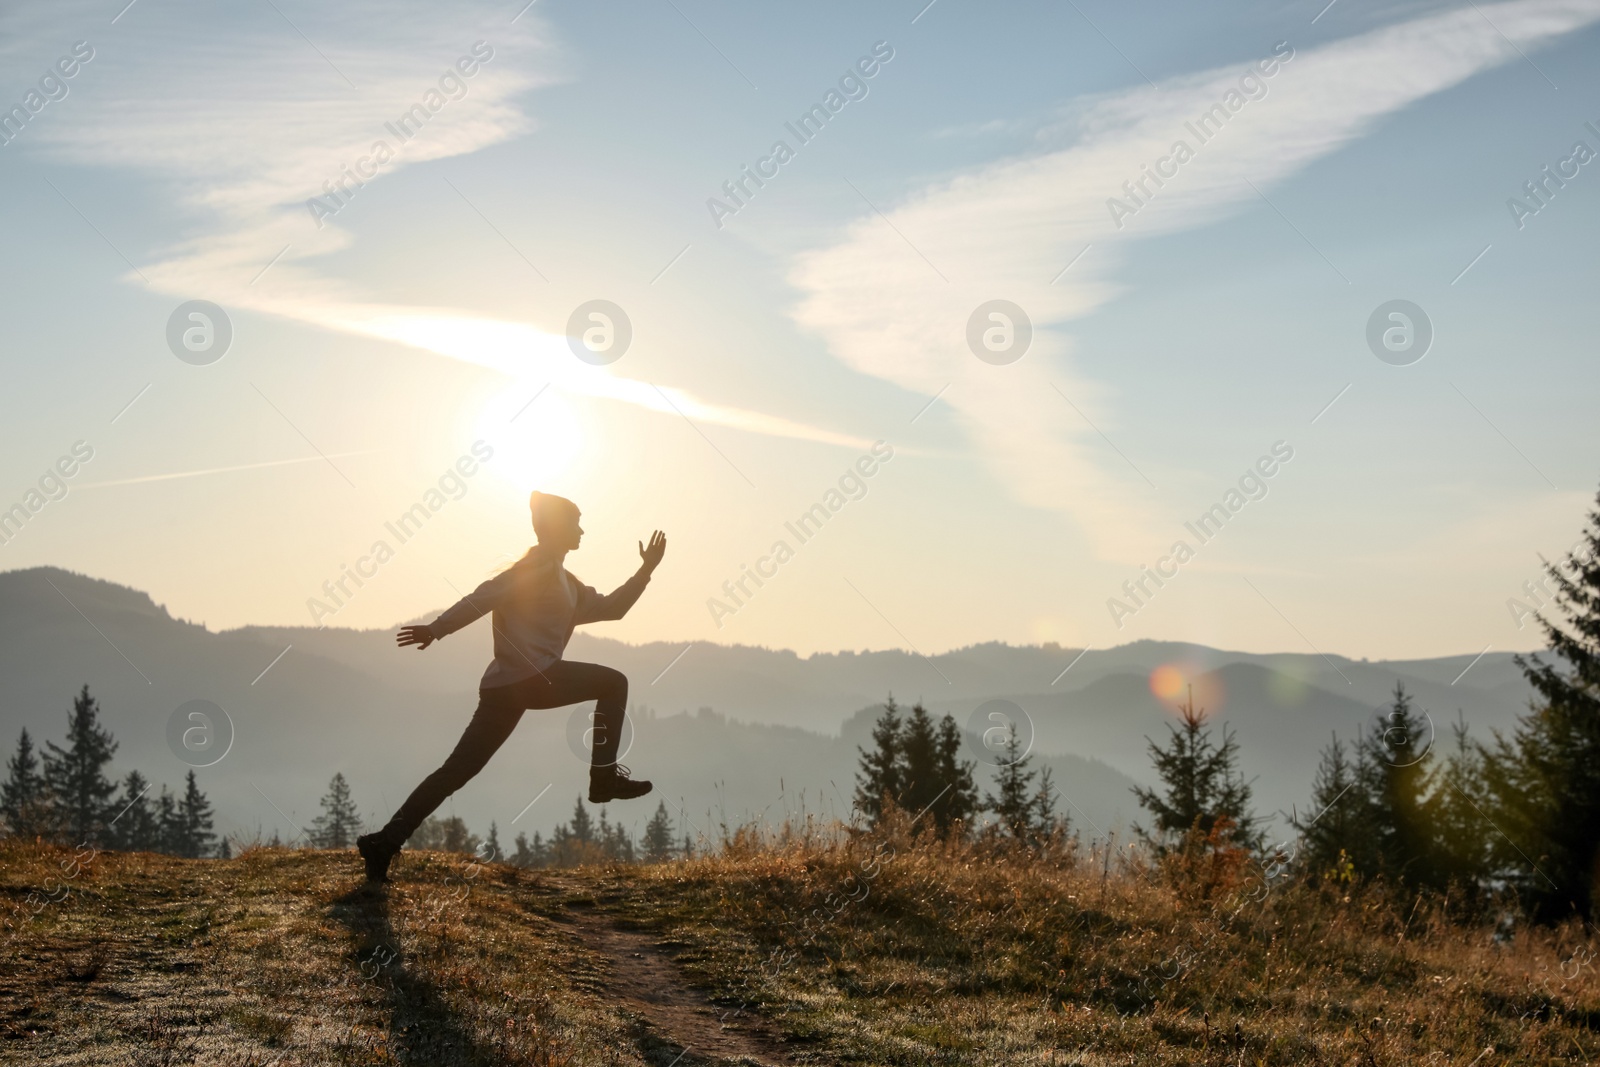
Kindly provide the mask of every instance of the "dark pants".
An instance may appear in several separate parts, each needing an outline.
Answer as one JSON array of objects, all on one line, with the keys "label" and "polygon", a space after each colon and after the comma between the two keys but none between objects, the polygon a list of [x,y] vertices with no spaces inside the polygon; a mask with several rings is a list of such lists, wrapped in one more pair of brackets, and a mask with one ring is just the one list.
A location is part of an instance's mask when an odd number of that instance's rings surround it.
[{"label": "dark pants", "polygon": [[397,849],[442,802],[477,774],[511,734],[525,710],[554,708],[590,700],[597,700],[592,766],[602,768],[615,765],[623,726],[628,686],[626,676],[611,668],[590,663],[560,661],[532,678],[510,685],[480,690],[480,702],[468,726],[449,757],[415,789],[381,832]]}]

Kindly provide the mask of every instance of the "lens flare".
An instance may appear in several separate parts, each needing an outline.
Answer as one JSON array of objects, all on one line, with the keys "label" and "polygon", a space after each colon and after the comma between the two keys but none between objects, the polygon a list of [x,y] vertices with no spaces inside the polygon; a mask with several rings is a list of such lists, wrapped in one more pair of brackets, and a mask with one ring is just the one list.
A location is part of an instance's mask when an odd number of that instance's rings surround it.
[{"label": "lens flare", "polygon": [[1309,693],[1310,688],[1306,679],[1297,673],[1275,670],[1269,675],[1266,688],[1270,697],[1281,706],[1291,707],[1304,703]]},{"label": "lens flare", "polygon": [[1153,695],[1166,703],[1182,699],[1185,689],[1186,679],[1183,673],[1174,665],[1164,664],[1154,668],[1149,677],[1149,687]]},{"label": "lens flare", "polygon": [[1220,711],[1225,701],[1225,688],[1219,675],[1197,662],[1180,661],[1158,665],[1150,674],[1148,681],[1150,692],[1171,711],[1186,703],[1192,690],[1195,707],[1209,716]]}]

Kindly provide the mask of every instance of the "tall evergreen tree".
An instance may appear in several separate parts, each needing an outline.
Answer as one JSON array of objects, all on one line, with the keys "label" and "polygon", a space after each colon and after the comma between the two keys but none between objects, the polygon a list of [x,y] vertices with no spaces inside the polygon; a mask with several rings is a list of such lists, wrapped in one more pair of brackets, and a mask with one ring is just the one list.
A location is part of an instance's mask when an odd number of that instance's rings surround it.
[{"label": "tall evergreen tree", "polygon": [[1053,784],[1051,769],[1047,766],[1040,770],[1040,784],[1033,801],[1033,816],[1036,833],[1041,839],[1057,833],[1065,834],[1070,824],[1066,816],[1057,814],[1055,806],[1056,790]]},{"label": "tall evergreen tree", "polygon": [[855,799],[856,806],[875,825],[887,809],[885,801],[911,814],[919,829],[931,822],[940,836],[950,833],[956,826],[968,826],[978,807],[977,790],[972,778],[973,762],[960,759],[963,741],[959,727],[948,714],[937,724],[920,702],[914,704],[909,715],[903,719],[891,696],[874,727],[874,750],[861,752]]},{"label": "tall evergreen tree", "polygon": [[904,721],[901,732],[899,746],[900,766],[899,771],[902,787],[900,805],[915,816],[923,816],[944,790],[940,775],[938,733],[933,719],[918,700]]},{"label": "tall evergreen tree", "polygon": [[525,833],[519,832],[514,840],[515,852],[510,861],[515,865],[524,868],[544,867],[546,859],[545,849],[540,832],[536,832],[533,841],[530,843]]},{"label": "tall evergreen tree", "polygon": [[0,787],[0,818],[4,821],[6,833],[20,837],[47,835],[51,832],[49,794],[30,735],[25,728],[21,731],[16,752],[7,764],[7,779]]},{"label": "tall evergreen tree", "polygon": [[484,842],[482,850],[482,856],[485,862],[503,862],[505,858],[502,854],[502,847],[498,837],[497,823],[492,820],[487,837]]},{"label": "tall evergreen tree", "polygon": [[1014,723],[1009,723],[1006,738],[995,776],[997,793],[985,795],[985,806],[988,811],[993,812],[1011,837],[1024,841],[1033,840],[1036,831],[1035,816],[1036,789],[1033,784],[1038,773],[1027,768],[1032,756],[1022,753],[1020,740]]},{"label": "tall evergreen tree", "polygon": [[647,824],[643,837],[642,843],[646,859],[652,862],[662,862],[670,858],[673,852],[675,828],[663,800],[658,802],[658,808]]},{"label": "tall evergreen tree", "polygon": [[885,803],[900,804],[905,785],[901,777],[901,745],[902,721],[897,706],[891,694],[886,703],[883,712],[876,721],[872,733],[874,748],[870,751],[857,748],[860,758],[855,795],[855,807],[875,823],[884,813]]},{"label": "tall evergreen tree", "polygon": [[971,761],[961,759],[964,741],[962,732],[952,715],[946,714],[939,722],[937,741],[937,771],[943,793],[933,803],[933,813],[942,836],[956,826],[969,827],[979,809],[978,791],[973,776],[975,764]]},{"label": "tall evergreen tree", "polygon": [[1220,836],[1232,846],[1251,848],[1260,844],[1259,820],[1250,812],[1251,788],[1238,769],[1239,750],[1236,738],[1224,727],[1220,746],[1212,741],[1203,709],[1195,710],[1191,688],[1187,703],[1179,708],[1180,724],[1169,726],[1168,748],[1146,738],[1151,756],[1165,793],[1134,786],[1135,798],[1153,815],[1153,832],[1134,824],[1136,833],[1163,854],[1174,841],[1193,832],[1206,839],[1225,820]]},{"label": "tall evergreen tree", "polygon": [[187,858],[198,858],[212,855],[216,838],[213,828],[213,813],[210,803],[198,786],[195,771],[191,768],[186,777],[185,791],[177,803],[172,827],[173,831],[172,853]]},{"label": "tall evergreen tree", "polygon": [[1470,741],[1464,722],[1455,727],[1455,750],[1441,761],[1434,752],[1433,728],[1398,683],[1391,704],[1356,742],[1351,760],[1337,738],[1323,751],[1309,810],[1290,819],[1301,835],[1301,856],[1309,872],[1326,876],[1381,877],[1393,883],[1442,889],[1454,885],[1474,899],[1492,874],[1487,788],[1481,748]]},{"label": "tall evergreen tree", "polygon": [[181,855],[184,847],[184,829],[177,802],[169,788],[163,784],[157,797],[155,816],[158,830],[159,850],[170,854]]},{"label": "tall evergreen tree", "polygon": [[1456,886],[1475,897],[1491,874],[1493,829],[1486,816],[1491,807],[1484,775],[1482,750],[1469,739],[1465,722],[1462,718],[1453,727],[1455,747],[1435,769],[1429,780],[1429,794],[1423,805],[1424,820],[1430,826],[1434,845],[1434,866],[1439,880]]},{"label": "tall evergreen tree", "polygon": [[313,821],[309,836],[314,847],[324,849],[344,849],[352,846],[361,828],[360,812],[353,801],[348,783],[341,772],[337,772],[330,781],[328,791],[321,800],[322,814]]},{"label": "tall evergreen tree", "polygon": [[948,715],[937,725],[919,700],[905,720],[901,731],[899,776],[902,784],[901,806],[915,819],[931,821],[941,837],[949,832],[959,823],[969,823],[976,806],[976,787],[972,778],[973,763],[959,759],[962,743],[961,734],[953,719]]},{"label": "tall evergreen tree", "polygon": [[1299,860],[1313,876],[1338,878],[1345,864],[1356,865],[1361,871],[1370,872],[1376,863],[1370,835],[1364,831],[1369,823],[1366,792],[1357,788],[1357,768],[1347,755],[1345,747],[1335,733],[1329,746],[1321,751],[1318,768],[1313,779],[1311,803],[1306,813],[1293,812],[1288,821],[1300,834]]},{"label": "tall evergreen tree", "polygon": [[117,787],[105,772],[118,746],[108,730],[99,723],[99,705],[84,685],[69,716],[66,748],[47,741],[43,758],[45,778],[59,822],[58,834],[68,843],[109,844],[108,822],[117,814],[111,801]]},{"label": "tall evergreen tree", "polygon": [[1494,838],[1497,862],[1538,921],[1554,922],[1574,913],[1589,922],[1596,918],[1600,871],[1600,498],[1589,514],[1581,549],[1546,568],[1556,590],[1553,604],[1538,616],[1553,660],[1534,655],[1516,661],[1539,696],[1509,738],[1499,735],[1485,754],[1483,770],[1487,790],[1493,798],[1495,821],[1505,836]]},{"label": "tall evergreen tree", "polygon": [[1427,819],[1426,803],[1433,762],[1433,732],[1413,706],[1411,697],[1397,682],[1391,707],[1375,721],[1359,744],[1358,778],[1375,868],[1390,879],[1408,884],[1443,887],[1434,845],[1433,830]]},{"label": "tall evergreen tree", "polygon": [[112,826],[114,847],[126,851],[158,851],[162,846],[160,822],[150,796],[151,785],[138,770],[131,770],[124,779],[122,792],[117,801],[118,812]]}]

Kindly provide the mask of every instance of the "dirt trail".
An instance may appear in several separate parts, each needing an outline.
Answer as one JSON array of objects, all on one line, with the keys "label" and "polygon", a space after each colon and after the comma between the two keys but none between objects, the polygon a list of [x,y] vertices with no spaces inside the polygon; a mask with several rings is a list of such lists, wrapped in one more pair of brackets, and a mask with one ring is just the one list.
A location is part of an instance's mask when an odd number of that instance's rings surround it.
[{"label": "dirt trail", "polygon": [[717,1005],[687,983],[677,962],[651,935],[618,927],[611,916],[587,903],[574,902],[566,909],[585,946],[609,958],[610,970],[607,992],[617,1006],[643,1017],[661,1038],[682,1050],[680,1067],[703,1061],[753,1062],[768,1067],[787,1067],[792,1063],[781,1041],[748,1012],[724,1024],[720,1018],[731,1010]]}]

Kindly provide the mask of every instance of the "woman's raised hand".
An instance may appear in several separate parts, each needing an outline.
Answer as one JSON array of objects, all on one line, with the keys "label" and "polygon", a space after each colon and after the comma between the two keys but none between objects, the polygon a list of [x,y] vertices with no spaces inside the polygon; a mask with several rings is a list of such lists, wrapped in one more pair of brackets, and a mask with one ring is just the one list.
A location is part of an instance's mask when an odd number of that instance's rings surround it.
[{"label": "woman's raised hand", "polygon": [[643,564],[643,568],[648,572],[653,572],[660,563],[666,550],[666,539],[663,531],[655,530],[647,547],[643,542],[639,542],[639,551]]}]

